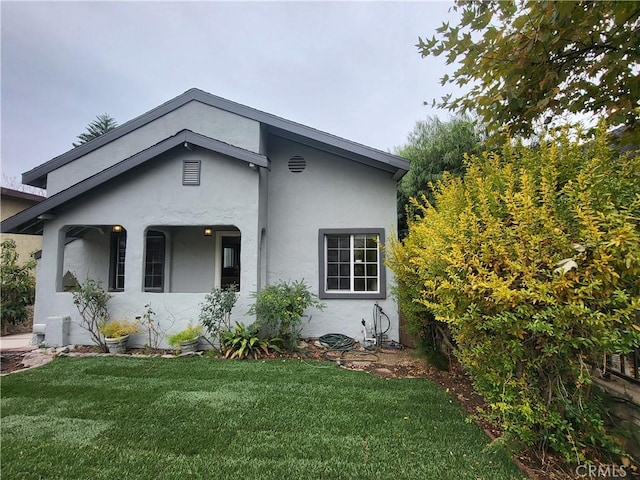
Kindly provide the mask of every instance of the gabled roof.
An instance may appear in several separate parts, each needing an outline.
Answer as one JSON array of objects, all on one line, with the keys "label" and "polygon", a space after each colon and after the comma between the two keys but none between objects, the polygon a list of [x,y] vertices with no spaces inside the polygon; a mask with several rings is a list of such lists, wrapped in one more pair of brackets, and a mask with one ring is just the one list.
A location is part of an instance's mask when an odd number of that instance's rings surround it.
[{"label": "gabled roof", "polygon": [[54,170],[75,160],[179,108],[192,101],[198,102],[254,120],[264,125],[269,133],[310,145],[394,173],[394,177],[398,179],[409,170],[409,162],[403,158],[369,147],[293,122],[259,110],[230,101],[195,88],[193,88],[171,100],[126,123],[23,174],[23,183],[46,189],[47,174]]},{"label": "gabled roof", "polygon": [[4,233],[19,233],[40,234],[42,230],[42,223],[46,217],[55,213],[56,209],[124,173],[164,153],[173,148],[183,145],[196,146],[247,162],[258,166],[268,168],[269,162],[265,156],[186,130],[184,130],[90,177],[1,222],[0,230]]}]

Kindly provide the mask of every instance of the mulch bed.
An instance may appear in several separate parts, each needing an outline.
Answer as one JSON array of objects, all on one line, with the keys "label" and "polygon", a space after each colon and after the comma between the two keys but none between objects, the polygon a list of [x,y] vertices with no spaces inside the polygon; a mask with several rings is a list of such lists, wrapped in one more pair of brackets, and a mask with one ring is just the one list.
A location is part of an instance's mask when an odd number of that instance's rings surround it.
[{"label": "mulch bed", "polygon": [[7,351],[0,353],[0,374],[10,373],[21,369],[25,368],[21,363],[25,353],[27,353],[23,351]]}]

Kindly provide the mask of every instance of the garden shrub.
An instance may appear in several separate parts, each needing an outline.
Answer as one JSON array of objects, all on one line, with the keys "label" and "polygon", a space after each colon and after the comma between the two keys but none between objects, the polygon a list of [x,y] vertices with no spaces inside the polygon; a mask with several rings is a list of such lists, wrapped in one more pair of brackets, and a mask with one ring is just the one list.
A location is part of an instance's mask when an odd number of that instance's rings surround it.
[{"label": "garden shrub", "polygon": [[100,331],[109,319],[109,314],[107,304],[112,297],[103,287],[101,282],[87,277],[85,282],[81,284],[72,292],[73,298],[73,302],[76,306],[81,317],[80,326],[88,332],[91,338],[103,351],[107,351],[107,345]]},{"label": "garden shrub", "polygon": [[449,324],[457,346],[456,355],[489,405],[486,414],[501,425],[506,443],[517,448],[534,446],[559,452],[569,461],[580,461],[596,452],[621,452],[605,430],[598,406],[590,393],[593,364],[601,363],[604,353],[627,352],[640,344],[638,317],[640,306],[640,155],[620,155],[609,148],[607,133],[601,128],[594,139],[571,140],[564,131],[532,148],[509,141],[500,153],[486,153],[468,158],[466,174],[461,178],[447,176],[435,186],[436,208],[425,201],[412,200],[421,213],[410,221],[408,237],[402,242],[391,242],[387,256],[389,265],[396,275],[399,306],[416,324],[428,309],[438,321]]},{"label": "garden shrub", "polygon": [[324,306],[315,295],[310,292],[308,286],[302,281],[295,281],[291,282],[281,281],[275,284],[268,285],[259,292],[253,294],[255,301],[249,311],[249,315],[256,315],[256,328],[262,338],[278,337],[284,341],[285,348],[292,350],[296,349],[302,325],[302,320],[308,308],[316,308],[322,310]]},{"label": "garden shrub", "polygon": [[35,260],[31,259],[23,265],[18,264],[19,255],[16,251],[16,244],[14,240],[5,240],[1,244],[0,282],[1,302],[0,306],[2,335],[6,334],[9,326],[19,324],[26,319],[28,306],[33,304],[35,296],[35,280],[32,273],[35,266]]},{"label": "garden shrub", "polygon": [[212,346],[218,349],[222,344],[222,338],[226,332],[231,331],[231,314],[238,298],[237,288],[234,284],[225,289],[213,288],[211,292],[206,295],[205,300],[201,305],[201,311],[199,316],[199,320],[208,334],[213,340]]}]

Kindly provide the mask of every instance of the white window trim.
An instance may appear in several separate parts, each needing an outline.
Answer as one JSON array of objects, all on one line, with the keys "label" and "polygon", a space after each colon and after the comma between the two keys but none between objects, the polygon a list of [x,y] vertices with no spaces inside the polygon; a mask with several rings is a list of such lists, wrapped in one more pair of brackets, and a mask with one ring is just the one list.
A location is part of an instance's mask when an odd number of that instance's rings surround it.
[{"label": "white window trim", "polygon": [[385,230],[380,228],[354,228],[352,229],[319,229],[318,238],[319,282],[319,290],[318,297],[324,299],[336,299],[340,298],[359,299],[386,299],[386,270],[385,270],[383,249],[380,245],[377,250],[378,280],[378,290],[374,292],[370,291],[354,291],[354,283],[355,277],[352,270],[350,277],[350,290],[327,290],[327,261],[326,257],[327,251],[327,235],[350,235],[350,265],[355,266],[354,256],[354,244],[354,235],[377,235],[380,242],[384,242],[385,238]]}]

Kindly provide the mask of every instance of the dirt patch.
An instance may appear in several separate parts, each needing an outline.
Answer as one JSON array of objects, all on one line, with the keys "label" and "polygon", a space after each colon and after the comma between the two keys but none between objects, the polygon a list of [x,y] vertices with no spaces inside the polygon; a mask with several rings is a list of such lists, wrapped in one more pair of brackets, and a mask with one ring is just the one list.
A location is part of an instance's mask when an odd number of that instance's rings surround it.
[{"label": "dirt patch", "polygon": [[0,374],[4,374],[13,372],[22,369],[26,368],[22,363],[23,358],[26,352],[4,352],[0,354]]}]

